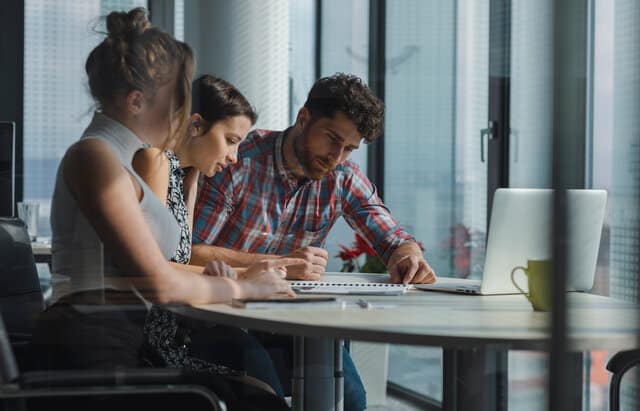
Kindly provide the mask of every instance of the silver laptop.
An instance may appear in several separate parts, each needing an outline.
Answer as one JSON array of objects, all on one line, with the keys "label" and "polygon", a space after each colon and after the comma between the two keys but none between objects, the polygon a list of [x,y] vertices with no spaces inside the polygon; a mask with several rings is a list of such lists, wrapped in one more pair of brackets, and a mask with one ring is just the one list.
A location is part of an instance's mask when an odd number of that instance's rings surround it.
[{"label": "silver laptop", "polygon": [[[517,266],[526,266],[527,259],[552,259],[552,246],[550,242],[553,216],[553,189],[498,189],[495,193],[488,236],[485,262],[482,280],[472,280],[440,277],[435,284],[420,284],[415,287],[426,290],[485,295],[494,294],[515,294],[520,293],[511,282],[510,275],[512,269]],[[593,286],[607,195],[605,190],[567,190],[568,238],[569,243],[567,291],[589,291]],[[523,277],[518,285],[526,286],[526,281]]]}]

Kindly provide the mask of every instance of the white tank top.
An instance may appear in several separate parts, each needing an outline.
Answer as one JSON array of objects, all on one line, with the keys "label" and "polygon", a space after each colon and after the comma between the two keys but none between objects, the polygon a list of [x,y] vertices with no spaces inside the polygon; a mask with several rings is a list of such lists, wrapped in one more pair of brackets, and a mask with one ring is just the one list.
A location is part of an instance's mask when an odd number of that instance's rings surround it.
[{"label": "white tank top", "polygon": [[[52,237],[52,272],[68,276],[71,278],[70,292],[110,287],[109,276],[140,275],[139,273],[127,273],[117,267],[110,256],[109,250],[105,249],[98,235],[78,207],[64,181],[62,162],[57,172],[56,183],[52,201],[51,215]],[[149,187],[132,168],[131,164],[134,154],[145,145],[133,132],[120,123],[96,111],[90,124],[84,132],[81,139],[94,138],[100,139],[108,143],[124,167],[137,180],[143,191],[143,195],[140,204],[145,220],[152,231],[154,237],[167,261],[171,258],[176,251],[180,237],[180,231],[177,222],[166,206],[160,202]]]}]

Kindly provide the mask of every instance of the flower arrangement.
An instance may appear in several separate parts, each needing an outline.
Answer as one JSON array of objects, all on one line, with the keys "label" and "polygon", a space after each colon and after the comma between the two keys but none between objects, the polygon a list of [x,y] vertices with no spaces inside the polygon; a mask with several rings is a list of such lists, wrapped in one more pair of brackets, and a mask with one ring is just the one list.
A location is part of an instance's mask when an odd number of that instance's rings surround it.
[{"label": "flower arrangement", "polygon": [[[350,248],[341,244],[338,246],[342,249],[337,256],[344,262],[340,272],[358,272],[383,273],[387,271],[386,265],[384,263],[378,256],[374,249],[365,241],[363,237],[356,233],[355,236],[355,240]],[[365,264],[361,265],[359,264],[358,259],[363,254],[367,254],[367,260]]]}]

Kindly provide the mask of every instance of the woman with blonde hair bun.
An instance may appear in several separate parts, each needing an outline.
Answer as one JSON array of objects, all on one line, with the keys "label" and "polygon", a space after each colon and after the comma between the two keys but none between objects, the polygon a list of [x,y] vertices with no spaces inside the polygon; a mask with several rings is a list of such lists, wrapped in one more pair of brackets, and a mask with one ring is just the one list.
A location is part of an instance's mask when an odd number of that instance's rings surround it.
[{"label": "woman with blonde hair bun", "polygon": [[[39,354],[39,365],[56,368],[100,368],[157,366],[142,331],[148,304],[203,304],[229,301],[233,298],[261,298],[277,293],[292,293],[281,274],[283,267],[301,262],[295,259],[270,260],[253,266],[239,279],[191,272],[169,262],[176,249],[180,235],[176,220],[131,165],[135,153],[145,147],[171,147],[177,136],[183,135],[190,112],[191,84],[194,61],[190,47],[151,25],[144,9],[138,8],[125,13],[113,12],[107,18],[108,36],[90,53],[85,65],[90,90],[98,109],[80,139],[68,149],[58,169],[51,211],[52,237],[52,271],[71,277],[71,292],[43,313],[34,337],[34,346]],[[285,402],[271,393],[267,385],[223,367],[200,368],[199,381],[208,381],[225,400],[229,409],[287,409]],[[76,304],[112,306],[111,310],[78,310]]]}]

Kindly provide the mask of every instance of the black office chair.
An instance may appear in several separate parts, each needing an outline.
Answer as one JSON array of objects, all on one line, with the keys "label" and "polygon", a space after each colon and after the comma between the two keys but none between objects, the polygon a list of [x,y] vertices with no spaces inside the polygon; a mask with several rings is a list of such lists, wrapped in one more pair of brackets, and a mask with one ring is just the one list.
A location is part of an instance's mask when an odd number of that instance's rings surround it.
[{"label": "black office chair", "polygon": [[610,383],[609,396],[609,409],[612,411],[618,411],[620,408],[620,390],[622,379],[626,373],[628,371],[634,367],[640,365],[640,350],[631,350],[627,351],[621,351],[612,356],[608,362],[606,367],[612,374],[612,378]]},{"label": "black office chair", "polygon": [[[149,403],[155,408],[174,410],[188,401],[190,407],[194,406],[198,409],[215,410],[224,409],[224,405],[213,392],[198,383],[198,374],[176,369],[135,368],[99,370],[34,371],[19,373],[29,363],[31,338],[39,317],[45,307],[26,225],[18,218],[0,218],[0,409],[47,409],[110,410],[119,408],[130,409],[135,406],[148,408]],[[16,352],[20,355],[18,362]]]},{"label": "black office chair", "polygon": [[0,312],[0,410],[52,410],[56,409],[97,411],[119,409],[152,408],[156,410],[173,410],[184,405],[187,399],[190,408],[212,410],[225,410],[226,407],[213,392],[201,385],[186,383],[192,375],[178,369],[156,369],[152,368],[132,369],[51,371],[34,371],[20,374]]},{"label": "black office chair", "polygon": [[0,217],[0,312],[4,313],[7,331],[20,366],[24,367],[28,358],[26,351],[38,317],[44,308],[44,302],[31,247],[31,243],[25,223],[21,219]]}]

